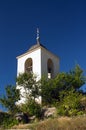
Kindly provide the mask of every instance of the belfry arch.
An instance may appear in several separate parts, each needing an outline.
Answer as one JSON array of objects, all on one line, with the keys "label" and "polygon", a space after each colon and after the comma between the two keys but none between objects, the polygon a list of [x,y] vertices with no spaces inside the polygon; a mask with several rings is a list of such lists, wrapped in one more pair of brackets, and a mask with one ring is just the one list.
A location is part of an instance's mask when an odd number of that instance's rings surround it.
[{"label": "belfry arch", "polygon": [[28,73],[33,71],[33,63],[32,58],[28,58],[25,62],[25,72]]},{"label": "belfry arch", "polygon": [[48,59],[47,64],[47,66],[48,78],[53,78],[54,68],[53,61],[50,59]]}]

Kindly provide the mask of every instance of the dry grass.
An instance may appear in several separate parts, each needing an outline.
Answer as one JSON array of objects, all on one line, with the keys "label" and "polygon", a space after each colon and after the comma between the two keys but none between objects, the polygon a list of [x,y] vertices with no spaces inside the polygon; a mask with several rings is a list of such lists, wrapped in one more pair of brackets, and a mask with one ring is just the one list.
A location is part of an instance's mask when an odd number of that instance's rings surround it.
[{"label": "dry grass", "polygon": [[86,117],[82,117],[84,116],[80,117],[72,117],[74,118],[63,117],[51,119],[49,119],[35,123],[31,124],[21,125],[13,127],[15,129],[26,129],[30,130],[28,129],[33,130],[86,130]]}]

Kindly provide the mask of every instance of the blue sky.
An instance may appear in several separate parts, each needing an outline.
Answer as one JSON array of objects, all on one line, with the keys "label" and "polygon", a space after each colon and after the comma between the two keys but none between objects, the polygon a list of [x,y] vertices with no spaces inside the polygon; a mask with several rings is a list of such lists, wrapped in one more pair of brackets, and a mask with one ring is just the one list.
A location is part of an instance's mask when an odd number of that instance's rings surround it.
[{"label": "blue sky", "polygon": [[4,1],[0,1],[0,94],[4,94],[4,88],[9,84],[15,84],[16,73],[17,69],[17,63],[16,58],[19,54],[20,55],[29,49],[29,47],[36,43],[36,28],[38,27],[40,31],[40,35],[41,43],[52,52],[60,57],[60,71],[68,71],[72,68],[78,63],[85,72],[86,70],[86,1],[84,0],[2,0]]}]

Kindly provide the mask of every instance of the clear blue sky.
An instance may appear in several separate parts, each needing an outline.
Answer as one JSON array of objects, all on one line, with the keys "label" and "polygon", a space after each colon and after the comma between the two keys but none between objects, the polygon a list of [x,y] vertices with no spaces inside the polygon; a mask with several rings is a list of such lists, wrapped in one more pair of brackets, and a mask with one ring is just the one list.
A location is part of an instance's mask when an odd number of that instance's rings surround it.
[{"label": "clear blue sky", "polygon": [[17,64],[16,57],[29,49],[29,47],[36,43],[36,28],[38,27],[40,30],[40,35],[41,43],[45,46],[52,52],[59,56],[60,58],[60,71],[68,71],[72,68],[78,63],[83,69],[85,72],[86,70],[86,0],[4,0],[0,1],[0,94],[4,94],[4,89],[6,85],[11,84],[15,84],[16,73],[17,69]]}]

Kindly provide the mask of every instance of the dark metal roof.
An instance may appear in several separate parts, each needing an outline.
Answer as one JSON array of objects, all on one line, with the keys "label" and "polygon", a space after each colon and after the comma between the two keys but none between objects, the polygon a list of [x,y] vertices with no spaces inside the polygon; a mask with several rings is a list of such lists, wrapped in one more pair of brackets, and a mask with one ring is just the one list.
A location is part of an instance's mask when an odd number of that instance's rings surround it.
[{"label": "dark metal roof", "polygon": [[42,48],[48,49],[46,47],[41,44],[38,43],[34,44],[34,45],[30,47],[28,51],[34,50],[35,49],[39,47],[44,47]]}]

